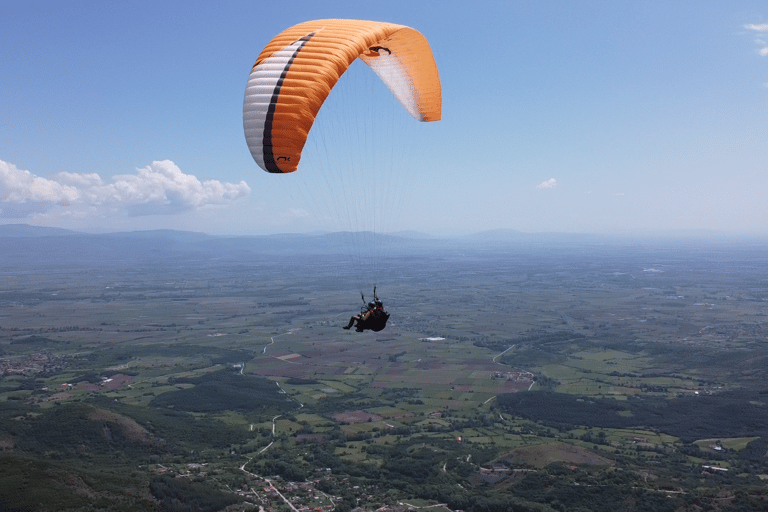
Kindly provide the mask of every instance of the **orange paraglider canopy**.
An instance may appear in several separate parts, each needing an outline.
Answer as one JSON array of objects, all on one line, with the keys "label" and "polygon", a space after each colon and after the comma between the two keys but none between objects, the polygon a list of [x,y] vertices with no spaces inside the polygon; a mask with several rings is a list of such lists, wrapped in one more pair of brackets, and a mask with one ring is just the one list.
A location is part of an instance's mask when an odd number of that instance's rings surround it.
[{"label": "orange paraglider canopy", "polygon": [[380,77],[411,116],[420,121],[435,121],[441,118],[441,87],[437,69],[428,41],[417,30],[401,25],[370,21],[329,19],[304,22],[281,32],[262,51],[251,70],[244,98],[243,121],[245,136],[253,158],[263,170],[273,173],[290,173],[297,169],[305,143],[318,112],[334,85],[355,59],[360,58]]}]

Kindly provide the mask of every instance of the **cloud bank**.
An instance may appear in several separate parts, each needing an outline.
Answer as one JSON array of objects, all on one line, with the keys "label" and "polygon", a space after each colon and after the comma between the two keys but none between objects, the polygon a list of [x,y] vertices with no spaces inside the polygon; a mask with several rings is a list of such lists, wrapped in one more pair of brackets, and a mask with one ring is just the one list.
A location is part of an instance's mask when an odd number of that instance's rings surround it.
[{"label": "cloud bank", "polygon": [[556,181],[554,178],[547,180],[536,186],[536,188],[543,189],[553,188],[557,185]]},{"label": "cloud bank", "polygon": [[143,215],[170,214],[200,208],[208,205],[225,204],[249,194],[251,188],[243,181],[237,184],[223,183],[217,180],[200,181],[195,176],[183,173],[171,160],[155,161],[131,174],[113,176],[110,182],[105,182],[97,173],[59,173],[49,179],[37,176],[10,163],[0,160],[0,218],[22,218],[34,213],[43,213],[55,207],[68,207],[79,210],[104,211],[138,216]]}]

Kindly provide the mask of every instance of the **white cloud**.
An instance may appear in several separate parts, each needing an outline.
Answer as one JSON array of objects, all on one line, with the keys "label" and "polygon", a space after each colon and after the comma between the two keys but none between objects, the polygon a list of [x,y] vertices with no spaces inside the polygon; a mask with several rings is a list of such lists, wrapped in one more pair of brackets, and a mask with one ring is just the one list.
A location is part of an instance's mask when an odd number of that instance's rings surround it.
[{"label": "white cloud", "polygon": [[536,188],[542,189],[549,188],[553,188],[557,185],[556,181],[553,177],[552,179],[547,180],[536,186]]},{"label": "white cloud", "polygon": [[747,29],[761,35],[755,39],[755,42],[759,47],[757,51],[758,54],[763,57],[768,56],[768,42],[762,36],[763,34],[768,35],[768,23],[764,23],[762,24],[748,24],[743,27]]},{"label": "white cloud", "polygon": [[768,33],[768,23],[764,23],[762,24],[746,24],[744,27],[749,30],[754,30],[752,31]]},{"label": "white cloud", "polygon": [[113,176],[111,182],[105,182],[97,173],[60,173],[49,179],[37,176],[12,164],[0,160],[0,217],[25,217],[24,213],[40,213],[57,206],[120,211],[133,215],[167,214],[204,207],[208,205],[228,203],[249,194],[250,189],[244,181],[236,184],[210,180],[202,182],[193,175],[185,174],[170,160],[157,161],[133,174]]},{"label": "white cloud", "polygon": [[79,194],[75,187],[36,176],[28,171],[19,169],[13,165],[0,160],[0,201],[11,203],[45,203],[66,205],[78,200]]}]

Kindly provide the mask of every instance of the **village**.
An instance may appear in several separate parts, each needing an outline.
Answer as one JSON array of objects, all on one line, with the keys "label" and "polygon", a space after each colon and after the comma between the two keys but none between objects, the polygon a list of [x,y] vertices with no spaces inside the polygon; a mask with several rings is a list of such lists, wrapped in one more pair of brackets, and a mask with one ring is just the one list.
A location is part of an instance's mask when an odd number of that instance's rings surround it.
[{"label": "village", "polygon": [[[245,499],[244,504],[257,507],[260,512],[282,511],[288,509],[294,512],[329,512],[339,509],[345,497],[331,495],[321,490],[321,486],[332,481],[349,488],[356,501],[350,508],[361,511],[366,510],[380,512],[401,512],[424,509],[455,512],[462,511],[452,511],[443,503],[417,504],[389,499],[385,490],[376,485],[368,486],[350,485],[349,477],[342,477],[337,481],[330,468],[316,468],[314,477],[301,482],[287,480],[278,475],[263,477],[246,470],[247,462],[240,467],[248,481],[239,488],[226,487],[231,492]],[[211,476],[206,471],[208,463],[191,463],[183,465],[157,464],[152,468],[154,474],[171,476],[177,479],[203,480]]]},{"label": "village", "polygon": [[0,357],[0,376],[11,375],[18,375],[29,376],[41,373],[51,373],[61,371],[67,367],[67,363],[65,358],[46,352],[35,352],[18,357]]}]

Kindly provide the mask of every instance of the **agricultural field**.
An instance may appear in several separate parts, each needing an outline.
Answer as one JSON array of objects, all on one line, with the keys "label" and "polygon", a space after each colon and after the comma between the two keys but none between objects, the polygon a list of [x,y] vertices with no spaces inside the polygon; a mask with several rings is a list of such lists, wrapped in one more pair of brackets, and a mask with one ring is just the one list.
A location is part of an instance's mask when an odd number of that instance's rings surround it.
[{"label": "agricultural field", "polygon": [[0,509],[35,510],[38,489],[57,489],[45,497],[49,510],[172,510],[182,501],[186,510],[416,509],[461,510],[622,510],[632,501],[636,510],[736,510],[767,505],[763,480],[768,473],[768,388],[764,386],[768,356],[768,267],[763,246],[706,244],[559,242],[488,244],[434,241],[402,247],[387,259],[379,293],[392,317],[384,331],[359,333],[340,329],[359,308],[359,291],[345,279],[354,269],[339,265],[333,255],[314,254],[295,240],[210,240],[203,236],[130,235],[129,241],[118,236],[16,238],[0,247],[3,283],[0,304]]}]

